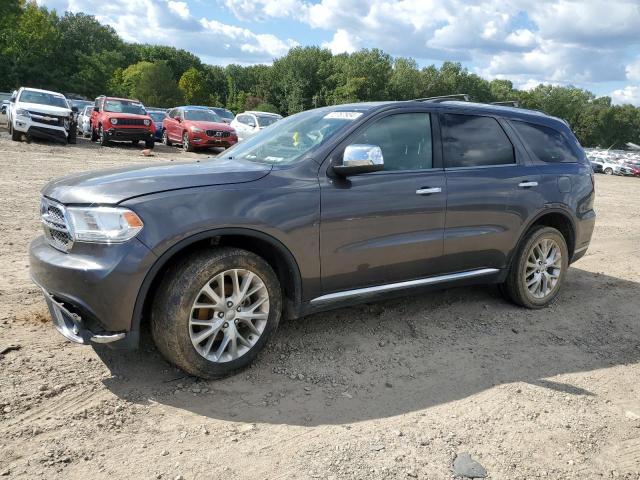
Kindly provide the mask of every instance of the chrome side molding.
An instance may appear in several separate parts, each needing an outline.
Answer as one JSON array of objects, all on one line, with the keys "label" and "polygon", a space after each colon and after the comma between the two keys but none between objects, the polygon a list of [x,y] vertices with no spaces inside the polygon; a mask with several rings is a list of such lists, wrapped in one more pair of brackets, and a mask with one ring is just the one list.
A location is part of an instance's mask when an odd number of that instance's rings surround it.
[{"label": "chrome side molding", "polygon": [[310,304],[315,304],[339,300],[354,297],[368,295],[414,287],[429,285],[470,278],[498,273],[500,269],[490,268],[479,269],[457,273],[434,276],[425,278],[387,284],[350,290],[327,294],[310,300]]}]

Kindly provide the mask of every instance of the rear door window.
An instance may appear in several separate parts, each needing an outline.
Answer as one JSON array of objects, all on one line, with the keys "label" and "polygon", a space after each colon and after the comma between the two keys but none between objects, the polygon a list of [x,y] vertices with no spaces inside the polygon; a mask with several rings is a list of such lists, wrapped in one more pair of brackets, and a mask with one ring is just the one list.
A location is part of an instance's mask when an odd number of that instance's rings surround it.
[{"label": "rear door window", "polygon": [[482,116],[455,114],[444,114],[440,117],[442,121],[442,136],[445,167],[450,168],[507,165],[516,163],[513,146],[506,134],[495,118]]},{"label": "rear door window", "polygon": [[540,125],[519,121],[512,121],[513,126],[522,137],[524,141],[538,160],[549,163],[571,163],[579,161],[577,155],[572,148],[569,142],[562,133],[552,128]]}]

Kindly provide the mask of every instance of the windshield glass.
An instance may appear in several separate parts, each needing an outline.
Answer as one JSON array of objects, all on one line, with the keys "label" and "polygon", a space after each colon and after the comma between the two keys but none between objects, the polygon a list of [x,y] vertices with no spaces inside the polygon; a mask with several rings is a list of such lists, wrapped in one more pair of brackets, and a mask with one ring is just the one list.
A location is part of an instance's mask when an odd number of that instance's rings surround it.
[{"label": "windshield glass", "polygon": [[54,94],[43,92],[32,91],[28,90],[24,90],[21,94],[19,101],[21,102],[30,103],[53,106],[58,107],[65,108],[69,108],[67,104],[64,96],[58,94]]},{"label": "windshield glass", "polygon": [[270,116],[256,115],[260,127],[265,127],[271,125],[281,119],[281,117]]},{"label": "windshield glass", "polygon": [[121,113],[141,115],[146,115],[146,111],[144,107],[140,102],[126,100],[106,99],[104,107],[104,111],[108,112]]},{"label": "windshield glass", "polygon": [[185,120],[199,121],[214,122],[221,122],[221,118],[212,111],[208,110],[192,109],[194,110],[184,110],[184,116]]},{"label": "windshield glass", "polygon": [[232,120],[234,118],[234,114],[230,111],[226,109],[222,108],[212,108],[213,111],[218,115],[223,118],[230,119]]},{"label": "windshield glass", "polygon": [[226,151],[224,156],[249,161],[272,164],[289,164],[299,159],[313,148],[319,146],[362,115],[363,111],[337,111],[327,108],[323,108],[300,113],[279,121],[270,128],[263,131]]},{"label": "windshield glass", "polygon": [[155,111],[151,111],[147,113],[150,115],[154,122],[162,122],[166,115],[164,112]]}]

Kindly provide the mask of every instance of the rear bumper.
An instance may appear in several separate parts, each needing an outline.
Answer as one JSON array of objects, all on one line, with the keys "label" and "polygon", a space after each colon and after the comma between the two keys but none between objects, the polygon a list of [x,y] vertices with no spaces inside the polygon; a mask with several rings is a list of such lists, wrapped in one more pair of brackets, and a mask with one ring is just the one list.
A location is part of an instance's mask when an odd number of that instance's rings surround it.
[{"label": "rear bumper", "polygon": [[120,244],[109,245],[76,243],[68,253],[55,250],[41,235],[30,244],[30,271],[33,281],[43,290],[54,324],[60,333],[72,341],[79,343],[100,342],[117,342],[121,347],[135,346],[135,335],[130,336],[135,303],[144,278],[157,258],[146,246],[136,239]]},{"label": "rear bumper", "polygon": [[145,129],[123,128],[110,128],[106,131],[107,137],[111,141],[146,141],[154,139],[154,133],[150,130]]},{"label": "rear bumper", "polygon": [[595,225],[596,218],[596,214],[594,210],[590,210],[581,216],[577,225],[575,248],[571,259],[570,263],[577,261],[585,255],[589,246]]}]

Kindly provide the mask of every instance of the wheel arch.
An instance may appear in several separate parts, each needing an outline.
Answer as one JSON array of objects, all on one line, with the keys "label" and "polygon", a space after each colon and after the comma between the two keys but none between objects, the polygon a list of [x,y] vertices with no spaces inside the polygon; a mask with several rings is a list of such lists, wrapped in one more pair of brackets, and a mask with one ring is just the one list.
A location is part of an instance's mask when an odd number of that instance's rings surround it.
[{"label": "wheel arch", "polygon": [[294,256],[285,245],[272,236],[260,231],[244,228],[220,228],[199,233],[182,240],[172,246],[162,253],[148,272],[138,292],[134,308],[132,322],[129,336],[132,343],[137,344],[139,340],[141,325],[148,317],[150,307],[163,272],[176,262],[195,251],[222,246],[233,246],[250,251],[264,258],[273,269],[281,284],[283,293],[284,316],[288,318],[295,318],[299,316],[302,296],[302,284],[300,270]]},{"label": "wheel arch", "polygon": [[516,252],[519,251],[520,247],[525,240],[527,234],[534,226],[543,225],[555,228],[562,234],[565,239],[569,253],[569,262],[573,256],[575,249],[575,244],[577,236],[576,225],[570,213],[561,207],[555,207],[542,210],[532,217],[522,230],[515,248],[512,251],[508,264],[510,266]]}]

